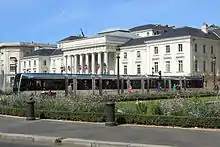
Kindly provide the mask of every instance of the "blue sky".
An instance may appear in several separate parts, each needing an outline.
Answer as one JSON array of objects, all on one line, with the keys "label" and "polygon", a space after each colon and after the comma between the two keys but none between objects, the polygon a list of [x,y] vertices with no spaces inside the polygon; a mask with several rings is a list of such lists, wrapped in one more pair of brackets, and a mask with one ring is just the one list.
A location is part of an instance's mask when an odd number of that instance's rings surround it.
[{"label": "blue sky", "polygon": [[220,0],[139,0],[0,0],[0,42],[6,42],[23,41],[30,42],[30,41],[46,43],[55,43],[60,40],[71,35],[76,35],[80,32],[80,28],[83,28],[84,32],[87,36],[95,35],[96,33],[109,28],[121,27],[122,28],[128,28],[139,25],[156,23],[157,24],[184,26],[200,27],[203,22],[210,24],[220,25],[220,8],[219,10]]}]

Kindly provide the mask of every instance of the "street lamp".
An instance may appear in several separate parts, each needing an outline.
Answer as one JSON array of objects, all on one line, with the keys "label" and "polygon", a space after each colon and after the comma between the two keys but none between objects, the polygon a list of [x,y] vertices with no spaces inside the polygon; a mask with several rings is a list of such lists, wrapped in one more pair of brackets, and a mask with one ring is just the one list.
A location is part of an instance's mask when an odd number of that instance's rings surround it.
[{"label": "street lamp", "polygon": [[213,55],[212,59],[213,73],[213,82],[214,90],[216,87],[216,71],[215,67],[216,63],[216,57],[214,56]]},{"label": "street lamp", "polygon": [[120,86],[119,88],[120,84],[119,86],[120,80],[120,70],[119,63],[120,65],[119,61],[120,63],[120,49],[117,45],[116,51],[117,65],[117,90],[119,95],[120,93]]}]

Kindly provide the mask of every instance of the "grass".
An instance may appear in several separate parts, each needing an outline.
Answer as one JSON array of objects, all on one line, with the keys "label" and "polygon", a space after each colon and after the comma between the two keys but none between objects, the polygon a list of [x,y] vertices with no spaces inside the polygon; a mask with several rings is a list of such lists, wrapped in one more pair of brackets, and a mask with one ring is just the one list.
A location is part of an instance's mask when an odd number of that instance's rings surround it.
[{"label": "grass", "polygon": [[[124,102],[118,102],[116,105],[117,108],[126,108],[124,107],[129,108],[134,108],[136,107],[136,103],[138,102],[135,101],[128,101]],[[202,102],[216,101],[220,101],[220,96],[213,96],[211,97],[205,97],[197,98]],[[148,104],[146,103],[157,102],[172,101],[172,99],[166,99],[162,100],[154,100],[142,101],[142,103],[145,103]],[[195,98],[191,98],[189,99],[193,99]]]}]

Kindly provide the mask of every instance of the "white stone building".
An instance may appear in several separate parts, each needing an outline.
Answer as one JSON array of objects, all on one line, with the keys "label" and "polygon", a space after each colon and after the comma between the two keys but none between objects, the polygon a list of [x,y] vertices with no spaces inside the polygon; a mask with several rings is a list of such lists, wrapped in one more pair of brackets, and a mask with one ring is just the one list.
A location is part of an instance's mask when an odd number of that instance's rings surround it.
[{"label": "white stone building", "polygon": [[85,74],[117,74],[116,50],[119,45],[120,47],[120,74],[138,75],[158,75],[158,71],[161,71],[162,75],[167,76],[207,75],[212,75],[213,71],[212,61],[212,57],[216,56],[216,72],[218,76],[220,73],[220,66],[219,62],[220,56],[220,28],[215,26],[209,26],[205,24],[202,25],[201,29],[186,27],[173,27],[149,24],[132,28],[130,30],[122,29],[112,29],[104,31],[92,37],[85,37],[71,36],[62,40],[57,43],[57,50],[40,49],[32,52],[33,54],[25,55],[20,66],[21,72],[39,72],[62,73]]},{"label": "white stone building", "polygon": [[[31,54],[25,55],[21,61],[21,67],[22,73],[48,73],[55,70],[52,68],[56,66],[53,66],[51,69],[51,65],[56,65],[57,68],[59,66],[55,63],[54,62],[55,59],[54,59],[57,55],[61,55],[61,58],[63,53],[61,50],[52,48],[51,49],[41,48],[42,49],[38,49],[32,52]],[[56,73],[56,72],[57,71],[53,72]]]},{"label": "white stone building", "polygon": [[0,69],[1,73],[0,84],[0,88],[3,89],[4,89],[11,86],[12,83],[13,85],[14,75],[16,73],[23,72],[23,70],[21,70],[21,64],[20,60],[25,56],[32,53],[35,49],[39,48],[48,47],[52,48],[56,48],[56,45],[46,44],[36,43],[18,42],[9,42],[7,43],[0,43]]},{"label": "white stone building", "polygon": [[91,74],[116,74],[116,49],[118,45],[122,45],[123,44],[129,40],[135,37],[135,35],[130,33],[128,30],[116,29],[114,30],[107,30],[98,34],[98,35],[91,37],[86,38],[84,37],[80,37],[72,36],[58,42],[58,48],[62,50],[64,52],[63,55],[63,65],[65,69],[71,69],[69,70],[65,70],[66,73],[86,74],[90,73]]},{"label": "white stone building", "polygon": [[[137,74],[148,75],[157,74],[158,76],[158,71],[161,71],[162,75],[169,76],[185,76],[195,74],[204,75],[213,73],[213,70],[211,62],[212,56],[216,55],[216,71],[217,75],[220,74],[220,66],[219,62],[220,54],[220,39],[217,35],[212,32],[208,32],[208,26],[204,24],[201,29],[192,28],[190,27],[170,28],[161,34],[156,36],[150,36],[132,39],[124,44],[122,45],[120,54],[121,58],[120,63],[121,74]],[[144,27],[140,27],[140,31],[144,34]],[[136,31],[138,30],[136,27]],[[145,31],[148,32],[148,30]]]}]

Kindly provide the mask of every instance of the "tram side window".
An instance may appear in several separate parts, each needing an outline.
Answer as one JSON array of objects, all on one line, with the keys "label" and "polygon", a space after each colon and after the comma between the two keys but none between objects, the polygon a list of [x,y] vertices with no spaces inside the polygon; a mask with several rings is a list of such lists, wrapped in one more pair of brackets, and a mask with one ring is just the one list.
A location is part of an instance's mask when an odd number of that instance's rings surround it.
[{"label": "tram side window", "polygon": [[[77,90],[91,90],[92,88],[92,80],[91,79],[87,79],[81,80],[83,79],[78,79],[77,82]],[[96,81],[95,85],[97,86],[98,84]]]},{"label": "tram side window", "polygon": [[133,89],[141,89],[141,80],[131,80],[131,85]]}]

